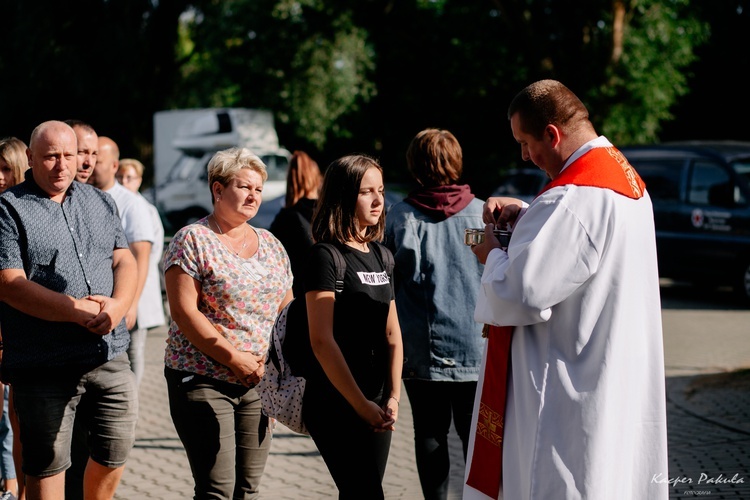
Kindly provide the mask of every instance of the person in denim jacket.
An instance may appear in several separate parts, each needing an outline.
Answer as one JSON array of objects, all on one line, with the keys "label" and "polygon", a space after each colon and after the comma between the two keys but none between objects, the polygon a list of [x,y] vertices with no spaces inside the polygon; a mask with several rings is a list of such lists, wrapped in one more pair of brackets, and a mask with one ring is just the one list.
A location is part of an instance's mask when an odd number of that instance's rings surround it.
[{"label": "person in denim jacket", "polygon": [[450,466],[448,436],[452,419],[463,445],[464,457],[467,450],[475,394],[484,346],[480,325],[474,321],[473,314],[483,268],[464,243],[464,231],[468,228],[483,228],[482,213],[483,201],[474,197],[468,185],[458,184],[463,168],[461,147],[453,134],[446,130],[425,129],[411,141],[406,157],[409,170],[419,186],[403,201],[394,205],[386,216],[386,244],[395,256],[396,304],[402,327],[404,358],[403,380],[413,412],[417,466],[425,499],[446,499]]}]

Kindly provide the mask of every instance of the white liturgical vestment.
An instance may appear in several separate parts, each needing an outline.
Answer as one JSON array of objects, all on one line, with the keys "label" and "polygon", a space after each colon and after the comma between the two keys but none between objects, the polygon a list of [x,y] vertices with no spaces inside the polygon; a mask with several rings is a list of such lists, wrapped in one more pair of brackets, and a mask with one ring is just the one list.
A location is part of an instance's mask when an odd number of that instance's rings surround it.
[{"label": "white liturgical vestment", "polygon": [[[587,499],[592,500],[652,500],[668,498],[668,478],[665,385],[660,300],[652,204],[647,192],[633,198],[603,187],[566,184],[550,188],[535,199],[516,222],[508,251],[494,249],[487,258],[474,318],[480,323],[514,326],[502,448],[502,488],[498,498],[513,500]],[[603,136],[586,144],[569,159],[565,169],[593,148],[604,147],[629,167],[621,155]],[[491,498],[466,485],[463,499]],[[475,407],[467,470],[472,456],[477,416]],[[476,395],[482,394],[482,375]]]}]

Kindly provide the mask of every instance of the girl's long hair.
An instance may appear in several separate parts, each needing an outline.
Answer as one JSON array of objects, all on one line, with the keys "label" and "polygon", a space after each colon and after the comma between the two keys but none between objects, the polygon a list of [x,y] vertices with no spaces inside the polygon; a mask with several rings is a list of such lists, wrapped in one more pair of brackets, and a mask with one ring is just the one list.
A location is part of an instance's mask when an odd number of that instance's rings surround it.
[{"label": "girl's long hair", "polygon": [[379,241],[383,238],[385,223],[385,211],[376,225],[367,227],[364,236],[360,235],[360,229],[358,220],[356,216],[356,205],[362,179],[369,168],[377,168],[382,173],[382,169],[376,160],[366,155],[348,155],[333,161],[326,170],[320,195],[311,223],[313,239],[317,242],[337,242],[343,244],[352,240],[362,243],[373,241]]}]

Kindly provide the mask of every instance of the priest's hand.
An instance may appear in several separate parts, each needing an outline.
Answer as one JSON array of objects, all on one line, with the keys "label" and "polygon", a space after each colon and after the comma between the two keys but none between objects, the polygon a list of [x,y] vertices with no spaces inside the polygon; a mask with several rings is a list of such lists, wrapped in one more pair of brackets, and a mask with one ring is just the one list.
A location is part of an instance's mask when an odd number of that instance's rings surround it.
[{"label": "priest's hand", "polygon": [[507,197],[490,197],[485,202],[483,210],[483,221],[487,224],[495,224],[496,227],[503,229],[510,223],[514,223],[519,213],[523,207],[523,202],[518,199]]},{"label": "priest's hand", "polygon": [[485,264],[489,253],[496,248],[502,248],[500,242],[494,234],[494,224],[490,223],[485,226],[484,242],[480,244],[471,246],[471,250],[482,264]]}]

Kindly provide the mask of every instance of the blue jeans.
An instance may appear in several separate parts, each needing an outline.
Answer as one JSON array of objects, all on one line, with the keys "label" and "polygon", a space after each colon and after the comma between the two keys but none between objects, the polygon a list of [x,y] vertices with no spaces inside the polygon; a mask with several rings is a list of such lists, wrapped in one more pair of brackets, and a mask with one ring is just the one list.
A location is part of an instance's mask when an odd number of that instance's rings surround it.
[{"label": "blue jeans", "polygon": [[2,418],[0,418],[0,478],[7,479],[16,479],[16,473],[12,454],[13,442],[13,437],[8,410],[9,385],[4,384],[3,399],[3,409]]},{"label": "blue jeans", "polygon": [[259,486],[270,450],[272,436],[268,426],[268,418],[262,414],[259,394],[255,389],[220,381],[205,376],[164,368],[167,382],[171,417],[187,455],[195,484],[194,491],[196,499],[259,499]]},{"label": "blue jeans", "polygon": [[62,472],[71,466],[71,445],[75,420],[82,419],[91,458],[98,463],[107,467],[116,468],[124,465],[134,444],[138,405],[137,390],[126,352],[116,358],[80,376],[64,375],[51,379],[28,380],[21,378],[13,384],[15,409],[18,416],[23,459],[23,472],[32,477],[48,477]]},{"label": "blue jeans", "polygon": [[134,373],[136,377],[136,382],[137,386],[140,386],[145,368],[145,346],[147,338],[147,329],[143,328],[135,328],[130,330],[131,340],[127,352],[131,365],[131,369]]}]

